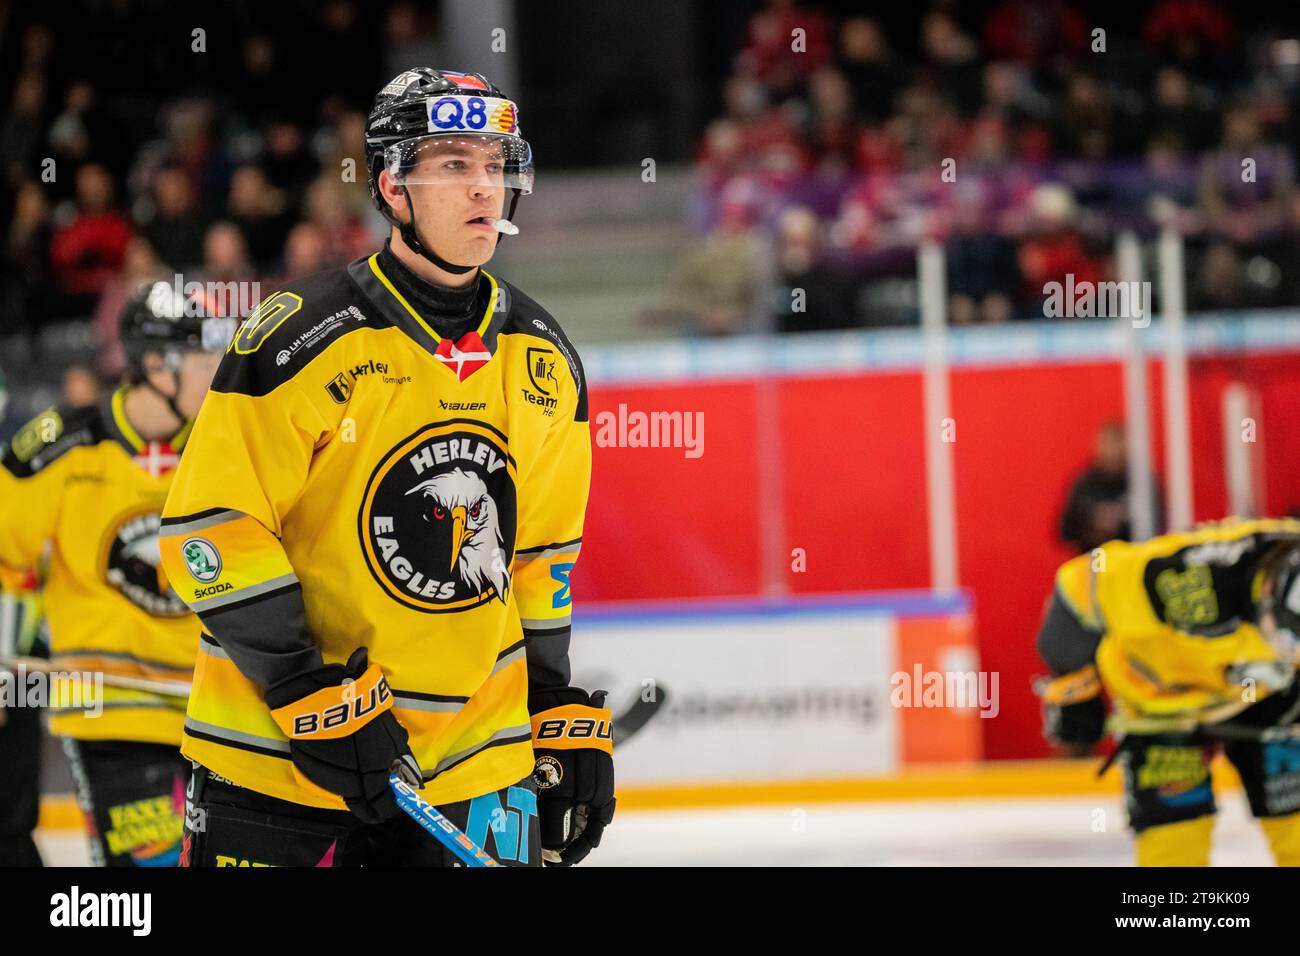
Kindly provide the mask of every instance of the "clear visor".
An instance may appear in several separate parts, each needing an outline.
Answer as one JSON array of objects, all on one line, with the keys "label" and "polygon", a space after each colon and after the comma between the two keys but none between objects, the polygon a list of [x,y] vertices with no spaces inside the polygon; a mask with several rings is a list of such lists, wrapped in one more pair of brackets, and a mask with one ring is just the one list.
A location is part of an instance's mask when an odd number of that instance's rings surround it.
[{"label": "clear visor", "polygon": [[439,134],[403,141],[385,149],[385,166],[395,184],[480,185],[497,188],[518,189],[525,194],[532,193],[534,177],[531,149],[525,140],[512,136],[455,134]]}]

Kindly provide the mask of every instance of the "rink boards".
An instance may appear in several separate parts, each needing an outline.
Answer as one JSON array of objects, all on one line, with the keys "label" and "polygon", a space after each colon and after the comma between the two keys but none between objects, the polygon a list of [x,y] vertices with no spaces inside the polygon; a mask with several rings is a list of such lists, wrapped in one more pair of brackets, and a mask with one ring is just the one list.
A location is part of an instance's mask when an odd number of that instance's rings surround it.
[{"label": "rink boards", "polygon": [[576,684],[609,690],[616,723],[640,699],[649,701],[663,691],[663,703],[645,726],[616,750],[620,791],[715,788],[744,799],[747,788],[797,782],[802,790],[891,775],[908,765],[970,762],[980,758],[980,712],[996,716],[998,680],[980,671],[972,617],[967,596],[936,597],[919,591],[882,594],[791,598],[769,601],[712,601],[605,605],[580,609],[575,615],[572,655]]}]

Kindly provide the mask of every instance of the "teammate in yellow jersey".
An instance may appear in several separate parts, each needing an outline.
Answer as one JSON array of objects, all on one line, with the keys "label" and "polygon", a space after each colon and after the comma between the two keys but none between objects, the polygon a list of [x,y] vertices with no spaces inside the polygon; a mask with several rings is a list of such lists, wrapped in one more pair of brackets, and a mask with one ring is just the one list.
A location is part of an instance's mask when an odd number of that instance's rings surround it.
[{"label": "teammate in yellow jersey", "polygon": [[1295,678],[1300,627],[1300,520],[1232,519],[1135,543],[1112,541],[1061,566],[1038,638],[1038,650],[1056,677],[1042,686],[1048,738],[1080,754],[1088,751],[1104,734],[1108,715],[1102,691],[1111,703],[1110,727],[1118,736],[1118,757],[1124,766],[1127,809],[1140,865],[1207,866],[1215,808],[1208,764],[1220,745],[1240,775],[1253,815],[1259,819],[1278,865],[1300,865],[1300,685]]},{"label": "teammate in yellow jersey", "polygon": [[[204,318],[199,301],[178,295],[168,283],[142,287],[128,302],[120,323],[129,369],[127,382],[96,408],[50,408],[19,430],[0,458],[0,563],[12,573],[34,568],[49,547],[43,597],[55,669],[94,676],[85,680],[52,682],[48,688],[51,731],[63,738],[91,835],[92,860],[105,865],[174,865],[179,855],[184,782],[189,768],[178,752],[185,702],[183,692],[195,660],[197,621],[172,589],[159,562],[159,530],[162,507],[189,430],[236,323],[230,319]],[[134,681],[131,690],[114,684]]]},{"label": "teammate in yellow jersey", "polygon": [[580,549],[591,458],[585,381],[577,354],[551,315],[517,289],[484,270],[521,194],[532,191],[533,167],[515,104],[482,76],[421,68],[401,73],[378,94],[366,130],[372,200],[393,225],[385,248],[348,266],[306,278],[267,297],[239,330],[221,366],[166,505],[162,541],[164,566],[204,627],[184,731],[184,753],[195,761],[183,856],[185,865],[451,865],[453,858],[399,810],[387,784],[394,766],[454,823],[505,865],[574,864],[596,846],[614,811],[611,720],[601,696],[569,686],[570,575]]}]

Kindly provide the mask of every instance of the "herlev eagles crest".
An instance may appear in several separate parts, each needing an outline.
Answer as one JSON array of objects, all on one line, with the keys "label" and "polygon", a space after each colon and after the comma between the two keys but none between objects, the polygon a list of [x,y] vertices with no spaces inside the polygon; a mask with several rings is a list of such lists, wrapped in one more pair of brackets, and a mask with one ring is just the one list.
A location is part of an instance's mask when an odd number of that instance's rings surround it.
[{"label": "herlev eagles crest", "polygon": [[504,602],[509,592],[516,528],[516,464],[506,451],[505,437],[483,422],[453,420],[425,426],[390,450],[370,475],[358,515],[359,540],[370,572],[390,597],[413,609],[433,613],[467,610],[496,599]]}]

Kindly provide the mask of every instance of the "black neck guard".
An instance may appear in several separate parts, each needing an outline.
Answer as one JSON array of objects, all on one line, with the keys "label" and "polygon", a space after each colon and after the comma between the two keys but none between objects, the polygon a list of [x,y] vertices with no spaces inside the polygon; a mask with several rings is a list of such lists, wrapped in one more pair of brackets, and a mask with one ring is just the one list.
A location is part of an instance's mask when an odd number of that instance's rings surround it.
[{"label": "black neck guard", "polygon": [[379,255],[379,265],[410,304],[429,322],[440,337],[457,340],[467,332],[477,327],[487,306],[490,284],[481,272],[475,281],[458,288],[443,286],[423,279],[402,263],[392,251],[390,241],[386,241]]}]

